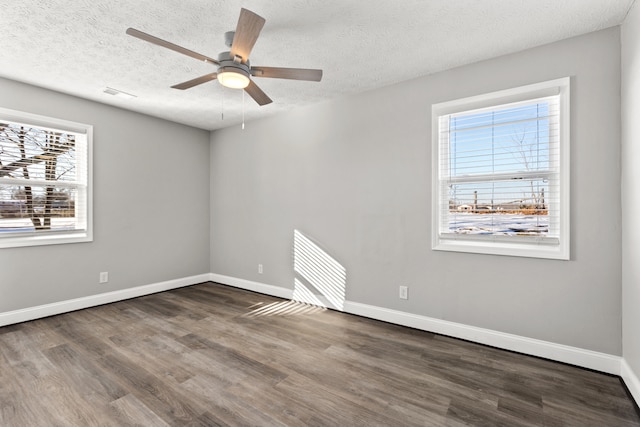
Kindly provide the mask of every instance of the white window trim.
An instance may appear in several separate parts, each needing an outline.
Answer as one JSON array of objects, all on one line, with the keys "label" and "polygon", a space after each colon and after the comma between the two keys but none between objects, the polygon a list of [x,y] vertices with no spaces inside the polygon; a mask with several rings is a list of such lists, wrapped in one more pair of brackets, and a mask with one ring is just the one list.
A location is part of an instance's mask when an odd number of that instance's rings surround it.
[{"label": "white window trim", "polygon": [[89,242],[93,241],[93,126],[86,124],[13,110],[0,107],[0,119],[31,126],[66,131],[86,135],[87,176],[86,195],[86,230],[62,231],[33,233],[22,235],[16,234],[0,238],[0,249],[8,248]]},{"label": "white window trim", "polygon": [[[436,104],[432,105],[432,250],[447,251],[566,260],[570,260],[570,83],[570,77],[554,80]],[[560,173],[559,224],[560,228],[559,241],[533,236],[525,237],[457,234],[444,236],[440,234],[441,192],[439,169],[440,161],[439,120],[440,116],[550,96],[560,94]]]}]

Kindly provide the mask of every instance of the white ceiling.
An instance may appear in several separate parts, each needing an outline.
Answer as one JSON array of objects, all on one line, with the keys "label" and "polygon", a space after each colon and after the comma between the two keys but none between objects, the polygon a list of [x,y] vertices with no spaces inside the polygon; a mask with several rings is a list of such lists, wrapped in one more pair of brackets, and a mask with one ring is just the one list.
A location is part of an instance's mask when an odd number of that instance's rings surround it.
[{"label": "white ceiling", "polygon": [[[222,88],[216,80],[185,91],[170,89],[172,85],[215,71],[213,66],[126,35],[125,31],[129,26],[214,58],[225,49],[223,33],[234,29],[242,6],[266,18],[266,23],[250,57],[252,65],[324,69],[321,83],[255,78],[256,82],[275,102],[260,108],[250,97],[245,96],[244,111],[247,121],[293,108],[375,88],[620,24],[635,0],[269,0],[4,0],[0,0],[0,76],[206,129],[216,129],[240,123],[242,116],[242,91]],[[106,86],[136,95],[134,99],[122,99],[102,93]]]}]

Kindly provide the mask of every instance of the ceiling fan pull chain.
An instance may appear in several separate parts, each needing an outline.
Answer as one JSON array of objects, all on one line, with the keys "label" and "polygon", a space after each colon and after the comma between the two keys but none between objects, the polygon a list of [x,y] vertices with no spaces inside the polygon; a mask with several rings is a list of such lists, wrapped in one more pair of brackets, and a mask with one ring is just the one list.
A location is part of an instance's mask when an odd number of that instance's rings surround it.
[{"label": "ceiling fan pull chain", "polygon": [[245,128],[245,100],[244,89],[242,92],[242,130],[246,129]]}]

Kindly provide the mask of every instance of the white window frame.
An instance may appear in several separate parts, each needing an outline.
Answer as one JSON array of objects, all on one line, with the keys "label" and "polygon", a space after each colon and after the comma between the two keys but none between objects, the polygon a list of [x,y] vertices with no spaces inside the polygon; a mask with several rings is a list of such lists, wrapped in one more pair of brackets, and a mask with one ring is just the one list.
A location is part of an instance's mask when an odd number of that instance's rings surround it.
[{"label": "white window frame", "polygon": [[[570,95],[570,77],[558,79],[520,87],[436,104],[432,105],[432,250],[541,258],[570,260]],[[559,202],[549,207],[550,211],[558,208],[558,238],[546,238],[539,236],[507,236],[448,233],[442,232],[443,214],[446,210],[442,208],[442,203],[448,203],[447,181],[441,177],[443,172],[440,168],[443,146],[448,146],[448,141],[441,142],[440,118],[447,115],[494,107],[498,108],[507,104],[527,101],[559,95],[559,143],[558,176],[560,188]]]},{"label": "white window frame", "polygon": [[[93,181],[92,177],[93,165],[92,159],[93,147],[93,125],[84,124],[5,108],[0,108],[0,121],[6,121],[49,130],[75,134],[77,139],[76,143],[84,144],[83,156],[77,160],[86,162],[86,177],[82,177],[81,184],[76,187],[81,187],[79,199],[76,203],[81,203],[86,214],[84,221],[84,229],[79,229],[67,231],[50,231],[15,233],[9,233],[5,236],[0,232],[0,249],[7,248],[48,245],[88,242],[93,241],[93,194],[92,187]],[[0,178],[0,184],[16,185],[7,178]],[[76,153],[77,157],[81,153]]]}]

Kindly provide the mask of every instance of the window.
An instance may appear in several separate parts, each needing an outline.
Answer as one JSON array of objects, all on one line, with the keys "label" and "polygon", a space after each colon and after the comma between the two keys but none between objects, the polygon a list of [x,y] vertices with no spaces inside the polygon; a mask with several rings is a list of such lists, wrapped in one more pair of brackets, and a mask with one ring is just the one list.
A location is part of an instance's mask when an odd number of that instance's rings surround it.
[{"label": "window", "polygon": [[433,214],[432,245],[434,250],[440,250],[561,259],[569,259],[569,92],[570,78],[552,81],[434,105],[432,109],[433,143]]},{"label": "window", "polygon": [[91,221],[91,168],[92,126],[0,108],[0,248],[92,241]]}]

